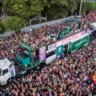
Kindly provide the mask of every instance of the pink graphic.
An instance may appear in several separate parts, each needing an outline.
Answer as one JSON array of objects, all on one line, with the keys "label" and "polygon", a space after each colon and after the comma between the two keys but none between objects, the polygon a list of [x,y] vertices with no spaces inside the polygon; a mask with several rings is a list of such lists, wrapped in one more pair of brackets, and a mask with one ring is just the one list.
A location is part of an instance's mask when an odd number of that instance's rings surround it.
[{"label": "pink graphic", "polygon": [[39,49],[39,60],[41,61],[46,59],[46,49],[47,48],[43,47]]}]

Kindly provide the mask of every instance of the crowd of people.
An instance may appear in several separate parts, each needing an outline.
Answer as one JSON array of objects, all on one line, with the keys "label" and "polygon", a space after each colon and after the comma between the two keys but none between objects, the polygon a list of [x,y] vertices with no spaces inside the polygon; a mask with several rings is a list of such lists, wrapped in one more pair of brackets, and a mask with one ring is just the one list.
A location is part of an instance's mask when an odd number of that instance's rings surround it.
[{"label": "crowd of people", "polygon": [[14,82],[7,87],[8,88],[2,89],[1,90],[2,94],[7,94],[6,96],[10,95],[8,96],[95,96],[96,94],[96,40],[95,40],[88,46],[84,47],[81,49],[77,51],[72,53],[66,58],[62,57],[62,56],[58,59],[57,59],[52,63],[50,65],[46,66],[39,71],[36,72],[32,74],[30,73],[25,76],[23,75],[17,79],[14,79]]},{"label": "crowd of people", "polygon": [[[1,56],[0,54],[0,59],[6,58],[6,57],[10,60],[14,60],[15,58],[16,53],[20,52],[21,50],[20,43],[19,45],[20,41],[21,41],[25,43],[32,48],[32,49],[37,48],[46,44],[51,44],[49,43],[55,42],[60,35],[62,31],[63,30],[69,27],[64,25],[66,24],[55,24],[51,26],[47,26],[47,25],[40,28],[41,29],[35,29],[37,30],[33,29],[32,31],[28,32],[13,33],[11,36],[5,38],[0,40],[0,52]],[[66,36],[70,35],[66,33],[65,36]]]},{"label": "crowd of people", "polygon": [[[46,44],[49,44],[55,42],[57,40],[68,36],[74,34],[79,31],[80,32],[82,30],[84,30],[89,26],[90,22],[93,22],[93,20],[96,20],[92,17],[96,16],[95,15],[95,13],[94,15],[91,11],[89,15],[88,13],[88,16],[83,16],[81,17],[81,21],[79,23],[75,21],[78,19],[74,19],[74,21],[72,22],[64,22],[61,24],[55,24],[51,26],[46,25],[38,29],[33,29],[29,32],[22,32],[14,33],[10,36],[2,39],[0,41],[0,59],[3,59],[7,57],[8,59],[12,61],[16,58],[16,54],[21,51],[24,50],[20,47],[20,43],[19,45],[20,41],[21,41],[25,43],[33,49],[37,48]],[[93,18],[92,20],[89,18]],[[79,28],[80,30],[77,29]]]},{"label": "crowd of people", "polygon": [[[71,53],[66,57],[64,57],[64,53],[58,60],[58,58],[52,63],[35,72],[36,73],[30,73],[25,76],[26,75],[22,75],[22,76],[18,78],[14,78],[13,83],[8,86],[5,88],[0,88],[0,95],[3,96],[92,96],[96,95],[96,67],[95,69],[96,63],[96,40],[92,41],[89,46],[82,47],[81,49]],[[79,23],[74,22],[76,23],[72,26],[64,24],[55,24],[51,26],[44,26],[39,29],[34,29],[29,32],[15,33],[13,34],[9,37],[4,38],[1,40],[0,41],[0,59],[7,58],[12,61],[16,58],[16,54],[23,50],[20,46],[19,42],[21,41],[30,45],[33,49],[38,47],[39,46],[43,46],[44,44],[48,44],[54,42],[58,39],[59,39],[60,35],[66,28],[68,29],[72,28],[71,32],[67,34],[65,34],[65,37],[69,35],[75,34]],[[95,21],[93,12],[90,12],[87,17],[85,16],[81,17],[80,30],[83,30],[87,28],[90,23],[91,22]],[[53,39],[50,38],[52,35]],[[90,21],[90,18],[94,18],[92,19]]]}]

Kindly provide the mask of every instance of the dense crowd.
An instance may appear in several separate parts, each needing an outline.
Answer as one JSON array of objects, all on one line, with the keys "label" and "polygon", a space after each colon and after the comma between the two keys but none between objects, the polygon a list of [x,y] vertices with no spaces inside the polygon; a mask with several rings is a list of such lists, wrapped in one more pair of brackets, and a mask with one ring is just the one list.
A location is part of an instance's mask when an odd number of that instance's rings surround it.
[{"label": "dense crowd", "polygon": [[[94,13],[91,12],[87,15],[89,16],[82,16],[81,19],[80,23],[76,22],[77,19],[74,20],[76,21],[70,22],[64,22],[61,24],[55,24],[51,26],[46,25],[42,27],[39,29],[31,29],[30,32],[24,32],[14,33],[10,36],[2,39],[0,41],[0,59],[3,59],[7,57],[9,60],[13,61],[15,59],[16,55],[16,53],[17,53],[23,50],[20,46],[19,42],[20,44],[20,40],[21,41],[25,43],[31,47],[32,49],[37,48],[46,44],[49,44],[55,42],[57,40],[68,36],[74,34],[79,31],[80,32],[82,30],[84,30],[91,24],[89,23],[95,21],[95,18],[92,18],[95,16],[96,17]],[[80,30],[77,29],[79,28]]]},{"label": "dense crowd", "polygon": [[[26,76],[24,75],[16,79],[16,77],[13,81],[12,84],[11,84],[5,88],[0,88],[0,95],[3,96],[3,95],[8,96],[92,96],[96,95],[96,50],[96,40],[92,41],[89,46],[82,47],[81,49],[71,53],[66,57],[65,58],[63,53],[60,58],[56,58],[56,60],[52,63],[46,66],[45,66],[37,72],[28,74]],[[15,33],[13,34],[9,37],[3,38],[5,39],[0,40],[0,59],[7,58],[12,61],[15,59],[17,53],[18,53],[23,50],[20,46],[19,42],[22,41],[33,48],[35,48],[39,46],[43,46],[44,44],[48,44],[52,42],[54,42],[58,39],[60,39],[60,34],[67,28],[68,30],[71,26],[72,29],[70,33],[69,34],[65,34],[65,37],[76,33],[75,31],[77,30],[79,25],[75,21],[75,25],[74,23],[73,26],[70,24],[55,24],[51,26],[44,26],[39,29],[36,30],[34,29],[29,32]],[[92,22],[96,20],[92,17],[95,17],[95,13],[91,12],[89,13],[87,17],[85,16],[84,15],[81,19],[80,27],[80,30],[83,30],[87,28],[91,21]],[[51,35],[54,38],[52,39],[51,40]]]},{"label": "dense crowd", "polygon": [[61,56],[60,58],[55,60],[54,62],[47,66],[46,66],[39,71],[41,72],[36,72],[33,74],[31,74],[31,73],[26,76],[23,76],[17,79],[18,80],[14,79],[14,82],[11,84],[5,89],[1,89],[2,94],[3,93],[6,93],[7,95],[10,94],[10,96],[92,96],[96,95],[96,40],[95,40],[88,46],[84,47],[81,49],[68,55],[68,57],[64,59],[65,58]]},{"label": "dense crowd", "polygon": [[[44,45],[47,44],[51,43],[56,41],[56,40],[60,35],[62,31],[63,30],[69,27],[64,25],[66,24],[55,24],[51,26],[46,26],[48,25],[41,27],[42,28],[35,30],[34,28],[32,31],[28,32],[15,33],[13,34],[9,37],[3,38],[5,39],[0,40],[0,54],[3,54],[1,55],[0,55],[0,59],[2,59],[6,57],[10,60],[14,60],[16,53],[20,52],[21,51],[20,44],[19,45],[20,41],[21,41],[25,43],[33,49]],[[65,34],[65,36],[67,36],[70,34]],[[71,32],[70,33],[71,35]]]}]

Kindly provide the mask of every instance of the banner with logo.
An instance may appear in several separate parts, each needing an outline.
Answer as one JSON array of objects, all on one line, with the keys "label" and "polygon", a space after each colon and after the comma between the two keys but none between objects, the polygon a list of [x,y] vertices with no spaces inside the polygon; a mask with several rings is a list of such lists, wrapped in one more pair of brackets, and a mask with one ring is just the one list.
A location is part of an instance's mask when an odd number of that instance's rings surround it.
[{"label": "banner with logo", "polygon": [[46,47],[45,46],[39,49],[39,60],[41,61],[46,59]]},{"label": "banner with logo", "polygon": [[55,43],[48,46],[48,50],[49,52],[55,50],[56,48],[56,44]]}]

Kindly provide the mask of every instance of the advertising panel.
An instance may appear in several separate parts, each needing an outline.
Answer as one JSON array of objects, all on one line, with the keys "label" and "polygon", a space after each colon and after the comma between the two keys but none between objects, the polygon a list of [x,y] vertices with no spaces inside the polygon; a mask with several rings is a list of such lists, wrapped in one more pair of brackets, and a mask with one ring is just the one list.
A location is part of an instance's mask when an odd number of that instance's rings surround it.
[{"label": "advertising panel", "polygon": [[69,51],[74,51],[80,48],[86,44],[90,43],[89,42],[89,35],[85,35],[85,36],[79,39],[69,43]]},{"label": "advertising panel", "polygon": [[45,46],[39,49],[39,60],[41,61],[46,59],[46,47]]},{"label": "advertising panel", "polygon": [[48,46],[48,51],[52,51],[56,49],[56,44],[55,43]]},{"label": "advertising panel", "polygon": [[88,32],[88,30],[86,31],[86,30],[79,33],[73,35],[69,37],[62,40],[63,45],[65,45],[69,43],[69,42],[81,37],[82,36]]}]

